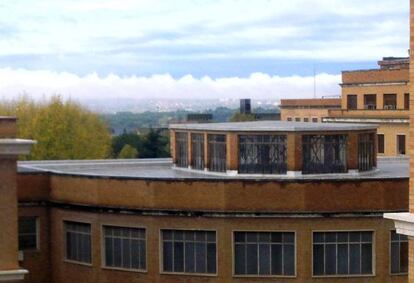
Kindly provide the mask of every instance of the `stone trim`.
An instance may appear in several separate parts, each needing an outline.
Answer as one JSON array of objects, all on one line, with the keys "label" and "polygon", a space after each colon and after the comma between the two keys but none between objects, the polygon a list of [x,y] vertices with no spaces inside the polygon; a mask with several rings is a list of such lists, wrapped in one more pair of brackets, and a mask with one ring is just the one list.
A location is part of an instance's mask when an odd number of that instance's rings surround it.
[{"label": "stone trim", "polygon": [[36,142],[31,140],[17,139],[0,139],[0,155],[12,155],[29,154],[31,148]]},{"label": "stone trim", "polygon": [[412,213],[404,212],[406,213],[388,213],[384,214],[384,218],[387,219],[394,220],[397,233],[405,235],[412,237],[414,237],[414,214]]},{"label": "stone trim", "polygon": [[0,271],[0,281],[12,281],[23,280],[25,275],[28,274],[28,271],[24,269],[19,269],[15,270],[10,270]]}]

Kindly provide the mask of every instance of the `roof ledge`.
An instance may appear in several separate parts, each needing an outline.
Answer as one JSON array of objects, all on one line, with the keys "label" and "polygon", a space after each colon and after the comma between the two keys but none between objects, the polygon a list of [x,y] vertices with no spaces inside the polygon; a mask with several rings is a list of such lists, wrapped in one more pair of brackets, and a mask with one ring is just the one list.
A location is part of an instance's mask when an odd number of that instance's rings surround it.
[{"label": "roof ledge", "polygon": [[26,154],[30,153],[30,152],[32,145],[36,144],[36,141],[23,139],[0,139],[0,155],[15,155]]},{"label": "roof ledge", "polygon": [[23,280],[25,275],[29,272],[28,271],[24,269],[18,269],[16,270],[9,270],[1,271],[0,269],[0,281],[8,281],[8,282],[12,281]]},{"label": "roof ledge", "polygon": [[394,220],[396,229],[398,234],[401,234],[406,235],[410,237],[414,237],[414,213],[410,213],[406,212],[407,213],[388,213],[384,214],[384,218],[387,219]]}]

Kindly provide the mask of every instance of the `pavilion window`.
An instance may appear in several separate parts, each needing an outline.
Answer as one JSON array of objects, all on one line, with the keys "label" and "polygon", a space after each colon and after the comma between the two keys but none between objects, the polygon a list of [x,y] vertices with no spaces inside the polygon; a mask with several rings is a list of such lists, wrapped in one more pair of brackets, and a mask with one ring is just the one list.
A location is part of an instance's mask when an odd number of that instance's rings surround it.
[{"label": "pavilion window", "polygon": [[367,171],[371,170],[374,166],[374,160],[375,156],[374,152],[375,142],[375,138],[374,134],[359,134],[358,139],[358,167],[359,171]]},{"label": "pavilion window", "polygon": [[357,95],[347,95],[347,109],[352,110],[356,110],[357,108]]},{"label": "pavilion window", "polygon": [[191,165],[193,169],[202,170],[204,169],[204,134],[191,134],[192,150],[192,160]]},{"label": "pavilion window", "polygon": [[175,144],[176,148],[176,166],[185,168],[188,167],[188,133],[182,132],[178,132],[180,133],[176,133],[175,140],[176,138]]},{"label": "pavilion window", "polygon": [[287,170],[287,137],[284,135],[241,135],[239,138],[239,173],[243,173],[250,174],[254,173],[263,174],[286,174]]},{"label": "pavilion window", "polygon": [[303,149],[303,161],[302,174],[311,174],[334,173],[347,173],[347,135],[305,135],[302,137]]},{"label": "pavilion window", "polygon": [[397,107],[397,101],[396,94],[384,94],[384,109],[387,110],[395,110]]},{"label": "pavilion window", "polygon": [[226,164],[226,137],[225,135],[215,134],[211,134],[209,135],[208,136],[208,141],[209,163],[209,169],[210,171],[219,172],[226,172],[227,165]]},{"label": "pavilion window", "polygon": [[367,110],[375,110],[377,107],[377,101],[376,94],[368,94],[364,95],[364,108]]}]

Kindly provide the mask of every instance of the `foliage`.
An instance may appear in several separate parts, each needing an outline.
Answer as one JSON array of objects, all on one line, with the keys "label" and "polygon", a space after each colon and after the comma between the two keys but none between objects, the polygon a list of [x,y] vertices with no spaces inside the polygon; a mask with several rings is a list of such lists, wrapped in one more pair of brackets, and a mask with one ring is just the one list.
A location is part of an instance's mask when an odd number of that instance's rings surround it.
[{"label": "foliage", "polygon": [[118,158],[122,159],[135,158],[137,157],[138,153],[137,149],[126,143],[120,152],[118,156]]},{"label": "foliage", "polygon": [[255,116],[251,114],[249,114],[235,113],[230,119],[231,122],[239,122],[254,121],[256,120]]},{"label": "foliage", "polygon": [[104,121],[96,114],[91,112],[77,103],[70,100],[64,101],[58,96],[54,96],[50,100],[38,102],[24,97],[16,100],[0,102],[0,114],[5,115],[18,116],[18,137],[37,140],[37,144],[33,148],[29,156],[22,157],[26,159],[32,160],[81,159],[95,159],[106,158],[110,150],[110,135]]}]

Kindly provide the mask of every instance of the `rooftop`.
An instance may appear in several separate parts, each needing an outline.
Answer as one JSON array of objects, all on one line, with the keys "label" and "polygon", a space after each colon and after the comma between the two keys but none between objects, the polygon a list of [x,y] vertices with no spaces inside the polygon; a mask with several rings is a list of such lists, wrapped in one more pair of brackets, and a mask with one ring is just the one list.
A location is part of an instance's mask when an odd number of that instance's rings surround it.
[{"label": "rooftop", "polygon": [[241,180],[263,181],[276,180],[282,181],[301,180],[306,181],[335,180],[344,181],[380,179],[395,179],[408,178],[409,174],[408,158],[378,158],[378,170],[357,174],[338,174],[316,175],[304,175],[292,177],[284,175],[241,175],[235,176],[216,173],[209,173],[202,171],[182,169],[176,169],[172,168],[172,159],[142,159],[120,160],[81,160],[59,161],[22,161],[18,163],[18,173],[48,173],[60,175],[65,175],[85,177],[108,178],[140,179],[151,180]]},{"label": "rooftop", "polygon": [[171,124],[169,128],[175,130],[195,130],[204,131],[227,132],[299,132],[343,131],[366,130],[372,130],[377,128],[377,125],[361,124],[331,123],[314,123],[298,122],[276,121],[256,121],[254,122],[240,122],[218,123],[188,124]]}]

